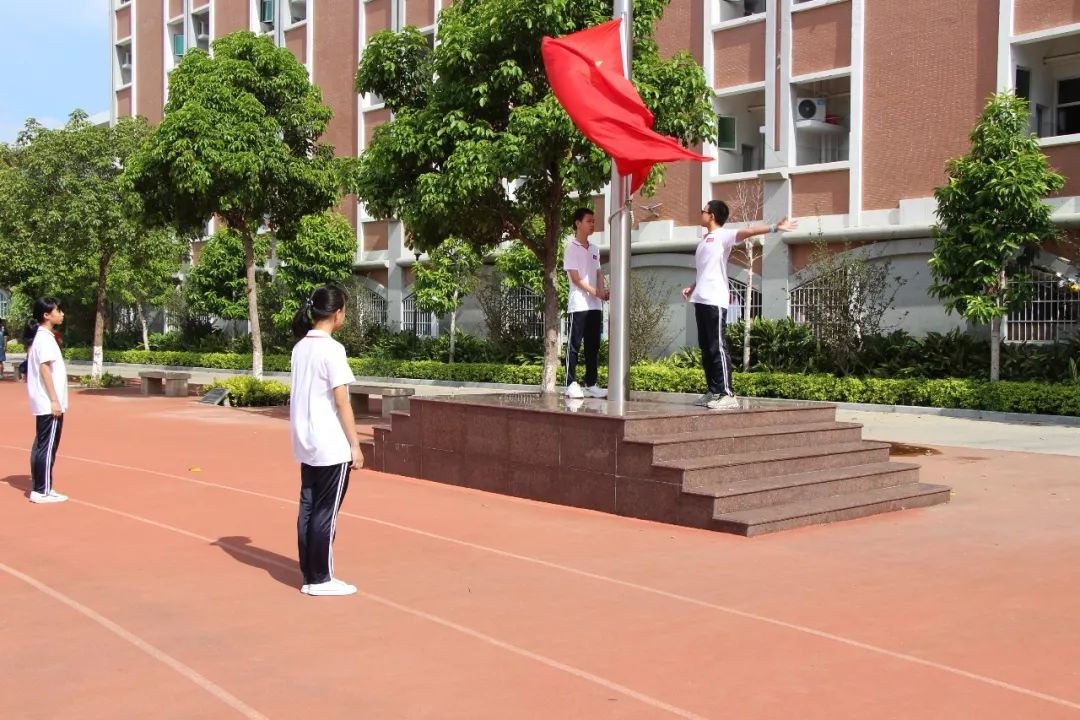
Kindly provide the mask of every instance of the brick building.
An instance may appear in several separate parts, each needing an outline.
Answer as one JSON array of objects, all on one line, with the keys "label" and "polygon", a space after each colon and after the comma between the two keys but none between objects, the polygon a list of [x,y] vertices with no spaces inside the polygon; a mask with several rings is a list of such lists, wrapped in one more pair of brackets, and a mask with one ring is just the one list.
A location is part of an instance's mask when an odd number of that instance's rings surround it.
[{"label": "brick building", "polygon": [[[711,197],[728,200],[739,220],[800,218],[800,231],[768,242],[758,266],[752,303],[767,317],[797,316],[811,289],[800,271],[806,266],[814,239],[863,245],[908,280],[897,297],[896,323],[916,333],[958,325],[927,292],[934,187],[943,182],[945,161],[966,151],[969,131],[991,92],[1009,87],[1031,99],[1032,128],[1052,163],[1069,181],[1053,202],[1055,222],[1075,235],[1080,223],[1080,4],[1067,0],[672,0],[656,34],[663,54],[686,49],[701,63],[715,95],[720,141],[703,149],[713,163],[671,165],[657,196],[637,201],[632,267],[654,273],[670,286],[675,347],[693,341],[693,326],[677,292],[691,279],[700,205]],[[166,97],[169,71],[190,47],[208,48],[213,38],[244,28],[267,34],[302,60],[336,114],[324,139],[343,154],[357,154],[390,111],[353,91],[353,75],[367,39],[380,30],[413,25],[434,36],[441,0],[116,0],[110,13],[114,46],[112,112],[117,116],[137,113],[157,122]],[[393,326],[425,331],[435,325],[411,310],[412,255],[399,224],[373,221],[352,201],[342,209],[357,227],[356,271],[367,279],[371,308]],[[1076,261],[1064,246],[1049,249],[1038,262],[1045,272],[1038,297],[1006,325],[1010,339],[1046,340],[1075,329],[1080,297],[1061,285],[1057,274],[1076,277]],[[595,200],[600,216],[611,203],[602,195]],[[732,278],[745,279],[745,270],[733,265]],[[605,222],[595,240],[606,246]]]}]

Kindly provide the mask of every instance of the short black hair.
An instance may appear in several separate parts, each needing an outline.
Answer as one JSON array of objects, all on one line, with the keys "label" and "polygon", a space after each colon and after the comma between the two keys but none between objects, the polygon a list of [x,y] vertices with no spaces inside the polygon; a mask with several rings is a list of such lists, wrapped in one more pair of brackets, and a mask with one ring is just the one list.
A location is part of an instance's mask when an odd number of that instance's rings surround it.
[{"label": "short black hair", "polygon": [[719,225],[724,225],[729,217],[730,211],[727,205],[723,200],[709,200],[707,204],[708,211]]},{"label": "short black hair", "polygon": [[580,207],[574,211],[572,218],[572,226],[576,229],[579,222],[583,220],[587,216],[596,214],[593,209],[585,207]]}]

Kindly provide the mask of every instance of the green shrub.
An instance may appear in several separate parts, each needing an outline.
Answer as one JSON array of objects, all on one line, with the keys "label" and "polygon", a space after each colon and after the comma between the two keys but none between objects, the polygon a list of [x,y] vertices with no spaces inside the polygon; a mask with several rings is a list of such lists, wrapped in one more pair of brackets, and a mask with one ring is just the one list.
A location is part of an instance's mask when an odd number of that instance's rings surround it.
[{"label": "green shrub", "polygon": [[84,375],[80,377],[80,383],[83,387],[90,388],[102,388],[121,387],[127,385],[127,380],[121,376],[113,375],[109,373],[103,373],[100,377],[95,379],[88,375]]},{"label": "green shrub", "polygon": [[[826,374],[814,374],[753,372],[735,374],[733,380],[736,393],[745,396],[895,405],[908,405],[1013,412],[1080,416],[1080,383],[1070,381],[1057,383],[1001,381],[994,383],[980,379],[959,378],[929,379],[914,377],[838,377]],[[357,376],[531,385],[539,385],[542,369],[538,364],[458,363],[452,365],[432,360],[399,360],[364,357],[349,359],[350,365]],[[701,366],[686,367],[667,359],[659,362],[643,362],[629,368],[631,389],[640,391],[700,393],[706,389]],[[215,353],[105,351],[105,361],[158,365],[195,366],[229,369],[250,369],[250,356]],[[288,372],[290,359],[287,355],[267,355],[264,360],[266,370]],[[235,401],[240,405],[249,378],[244,376],[226,381],[241,383],[236,390],[230,385]],[[89,349],[74,348],[64,351],[69,359],[89,359]],[[606,368],[600,367],[600,384],[606,385]],[[287,388],[275,382],[284,394],[278,403],[287,401]],[[561,367],[558,372],[558,382],[565,378]]]},{"label": "green shrub", "polygon": [[283,383],[273,380],[260,380],[250,376],[238,376],[222,380],[216,379],[210,384],[204,387],[204,391],[208,392],[216,388],[228,388],[230,403],[237,407],[270,406],[288,405],[290,394],[289,387]]}]

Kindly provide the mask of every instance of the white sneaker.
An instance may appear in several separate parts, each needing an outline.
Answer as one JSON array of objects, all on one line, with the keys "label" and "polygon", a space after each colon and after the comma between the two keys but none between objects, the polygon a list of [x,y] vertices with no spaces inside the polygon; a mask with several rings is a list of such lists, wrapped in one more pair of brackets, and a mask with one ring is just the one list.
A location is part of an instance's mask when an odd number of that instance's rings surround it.
[{"label": "white sneaker", "polygon": [[308,594],[310,586],[309,584],[303,584],[300,589],[300,592],[304,594]]},{"label": "white sneaker", "polygon": [[68,497],[52,491],[49,493],[39,493],[31,490],[30,497],[30,502],[38,504],[57,503],[67,501]]},{"label": "white sneaker", "polygon": [[565,407],[568,412],[576,412],[581,409],[585,401],[581,398],[577,398],[567,397],[565,401]]},{"label": "white sneaker", "polygon": [[307,586],[307,594],[313,596],[341,596],[353,594],[357,592],[357,587],[335,578],[323,583],[311,584]]},{"label": "white sneaker", "polygon": [[584,394],[579,384],[575,381],[566,387],[565,396],[569,398],[575,398],[579,399],[584,397]]},{"label": "white sneaker", "polygon": [[608,394],[607,390],[596,385],[593,385],[585,388],[584,393],[586,397],[595,398],[606,398]]},{"label": "white sneaker", "polygon": [[697,399],[693,404],[697,406],[707,406],[709,402],[716,398],[711,392],[706,392]]},{"label": "white sneaker", "polygon": [[735,396],[724,395],[712,400],[707,403],[706,407],[711,410],[722,410],[739,409],[740,405],[739,402]]}]

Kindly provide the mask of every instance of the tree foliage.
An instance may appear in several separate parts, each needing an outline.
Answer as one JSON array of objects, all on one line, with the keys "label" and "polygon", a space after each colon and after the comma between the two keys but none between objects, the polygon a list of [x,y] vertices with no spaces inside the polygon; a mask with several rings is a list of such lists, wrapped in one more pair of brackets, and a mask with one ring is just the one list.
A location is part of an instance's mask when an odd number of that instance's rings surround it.
[{"label": "tree foliage", "polygon": [[214,215],[220,216],[241,240],[245,273],[245,294],[253,348],[253,375],[262,375],[262,353],[255,272],[257,231],[262,225],[286,226],[332,206],[339,200],[340,170],[330,146],[318,142],[332,115],[330,108],[322,103],[320,90],[311,83],[306,69],[288,49],[276,47],[270,39],[244,30],[215,40],[212,55],[193,49],[169,76],[169,96],[162,122],[128,169],[128,182],[142,197],[149,217],[200,233],[206,222]]},{"label": "tree foliage", "polygon": [[1042,244],[1058,233],[1050,219],[1050,208],[1042,199],[1064,187],[1064,178],[1053,172],[1034,135],[1029,130],[1028,101],[1005,92],[992,95],[972,132],[969,153],[946,164],[947,183],[935,190],[938,223],[934,226],[935,250],[929,262],[933,279],[929,292],[945,301],[946,310],[977,324],[992,323],[991,379],[997,380],[1000,318],[1023,303],[1030,291],[1029,270]]},{"label": "tree foliage", "polygon": [[[186,276],[183,289],[188,311],[196,316],[216,316],[226,320],[244,320],[248,315],[243,240],[237,231],[227,226],[219,229],[203,243],[196,260]],[[254,251],[256,262],[261,265],[267,261],[270,253],[269,237],[264,233],[256,237]]]},{"label": "tree foliage", "polygon": [[[541,262],[545,305],[545,366],[542,389],[554,389],[557,348],[559,252],[558,241],[568,223],[573,198],[588,198],[600,191],[611,177],[610,158],[578,132],[549,89],[540,52],[542,38],[575,32],[611,19],[612,3],[599,0],[463,0],[441,10],[435,49],[414,28],[375,34],[364,53],[356,75],[357,92],[378,94],[395,114],[391,121],[379,127],[356,166],[350,184],[373,217],[402,219],[416,248],[429,252],[451,237],[462,237],[482,253],[509,239],[519,241]],[[661,60],[651,34],[667,0],[641,0],[635,4],[633,77],[641,95],[656,117],[656,129],[691,144],[713,136],[715,122],[710,93],[701,69],[686,52]],[[650,179],[650,188],[663,176],[659,166]]]},{"label": "tree foliage", "polygon": [[30,120],[14,145],[6,147],[0,157],[0,281],[28,295],[49,294],[78,299],[92,298],[94,314],[92,377],[100,377],[106,302],[114,260],[132,266],[144,262],[144,253],[158,251],[147,239],[154,235],[134,212],[139,202],[121,180],[125,165],[151,131],[143,119],[123,118],[113,127],[92,125],[83,111],[74,111],[65,127],[51,131]]},{"label": "tree foliage", "polygon": [[456,315],[464,297],[475,290],[479,281],[477,274],[483,259],[468,243],[459,238],[449,238],[429,254],[427,263],[417,266],[414,287],[417,306],[423,311],[433,313],[437,316],[449,315],[451,320],[449,361],[453,363],[456,340]]},{"label": "tree foliage", "polygon": [[280,326],[288,326],[303,300],[311,295],[318,287],[331,283],[343,285],[351,273],[356,251],[356,232],[347,219],[337,212],[326,212],[305,216],[294,226],[283,226],[277,233],[277,267],[274,279],[281,297],[281,307],[274,317],[274,322]]}]

